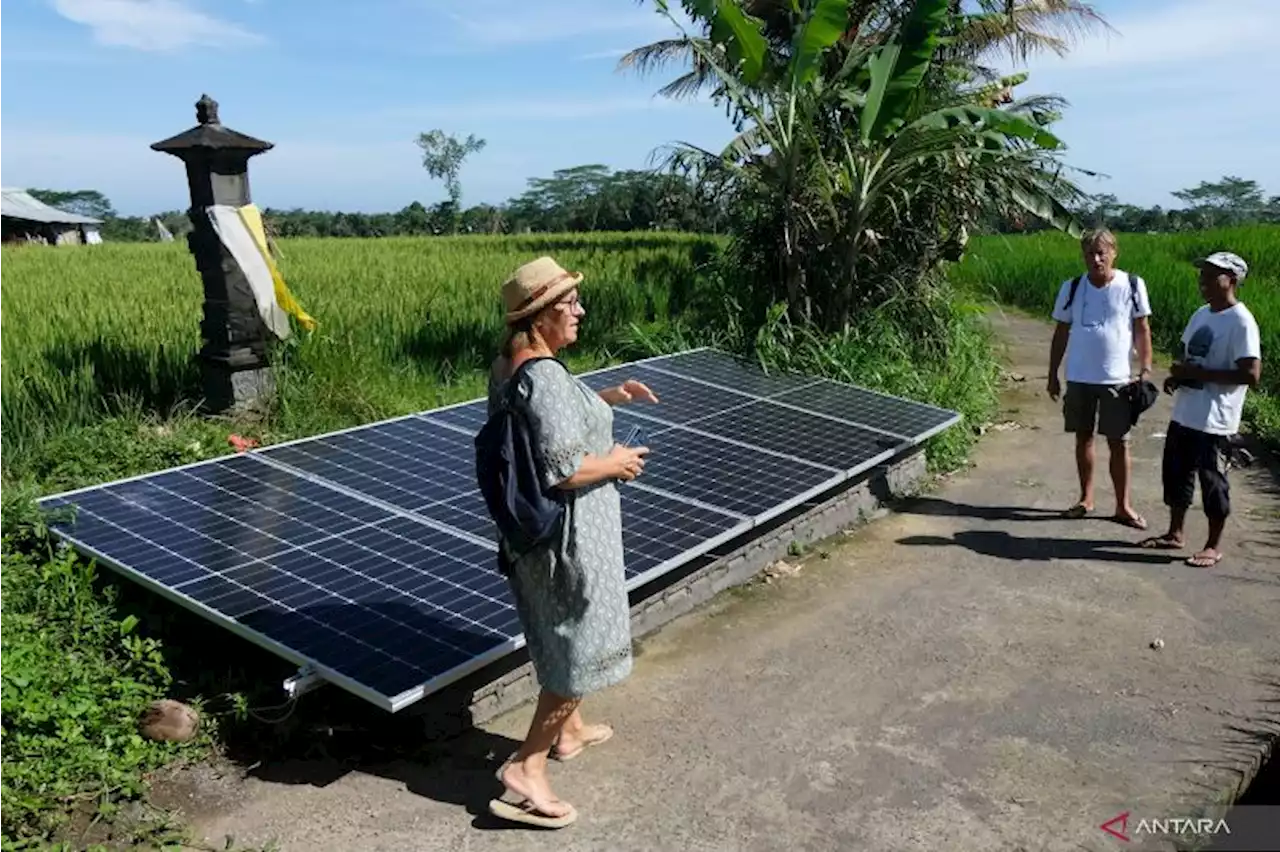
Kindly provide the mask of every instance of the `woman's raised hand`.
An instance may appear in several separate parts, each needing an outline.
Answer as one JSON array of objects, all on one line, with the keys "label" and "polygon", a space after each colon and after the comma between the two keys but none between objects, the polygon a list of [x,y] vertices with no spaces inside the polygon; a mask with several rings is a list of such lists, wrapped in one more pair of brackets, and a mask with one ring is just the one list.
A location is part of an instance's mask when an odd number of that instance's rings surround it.
[{"label": "woman's raised hand", "polygon": [[640,402],[657,403],[658,399],[651,389],[643,383],[637,380],[628,380],[619,387],[626,402]]}]

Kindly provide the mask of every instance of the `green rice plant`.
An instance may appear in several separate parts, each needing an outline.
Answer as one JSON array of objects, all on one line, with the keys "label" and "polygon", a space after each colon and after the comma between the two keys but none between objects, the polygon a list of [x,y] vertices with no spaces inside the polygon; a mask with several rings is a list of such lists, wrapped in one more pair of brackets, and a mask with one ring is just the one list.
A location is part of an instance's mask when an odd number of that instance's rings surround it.
[{"label": "green rice plant", "polygon": [[[280,405],[270,429],[285,435],[307,434],[427,408],[484,393],[483,371],[496,351],[502,329],[500,285],[515,267],[543,253],[585,274],[581,300],[589,313],[575,360],[597,364],[623,343],[631,328],[661,325],[695,301],[698,266],[714,255],[718,244],[709,238],[658,233],[340,240],[300,239],[281,241],[281,269],[291,289],[320,328],[280,350]],[[200,392],[199,368],[193,357],[200,347],[201,281],[184,244],[174,243],[58,247],[4,247],[2,399],[6,476],[21,474],[54,439],[116,416],[169,419],[197,404]]]},{"label": "green rice plant", "polygon": [[[1239,294],[1260,326],[1263,361],[1262,381],[1258,393],[1250,393],[1245,416],[1249,427],[1271,446],[1280,446],[1280,365],[1274,360],[1280,356],[1280,225],[1254,225],[1178,234],[1118,234],[1117,267],[1138,274],[1146,281],[1152,306],[1153,343],[1158,356],[1170,358],[1178,354],[1180,337],[1191,314],[1203,303],[1197,285],[1198,272],[1191,261],[1219,249],[1233,251],[1246,259],[1251,269]],[[1048,319],[1061,282],[1085,272],[1079,246],[1076,240],[1055,232],[1021,236],[986,236],[974,239],[966,258],[951,271],[953,280],[978,294],[1037,313]],[[1046,332],[1046,364],[1049,340]]]}]

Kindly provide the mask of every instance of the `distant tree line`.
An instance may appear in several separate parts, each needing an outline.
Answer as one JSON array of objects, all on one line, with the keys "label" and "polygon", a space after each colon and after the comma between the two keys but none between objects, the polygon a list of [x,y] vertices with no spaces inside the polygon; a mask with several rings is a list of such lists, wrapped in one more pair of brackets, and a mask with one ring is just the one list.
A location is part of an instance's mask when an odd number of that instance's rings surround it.
[{"label": "distant tree line", "polygon": [[[477,204],[460,210],[453,198],[428,206],[416,201],[396,212],[376,213],[339,212],[265,207],[263,213],[269,229],[277,237],[375,237],[461,233],[509,233],[661,230],[716,233],[724,230],[725,212],[714,189],[677,174],[644,170],[613,171],[604,165],[593,164],[558,170],[551,177],[530,179],[525,192],[501,205]],[[119,216],[104,195],[94,190],[75,191],[31,190],[32,195],[55,207],[103,219],[102,237],[109,242],[159,241],[162,237],[156,221],[177,238],[191,229],[185,211],[167,211],[144,217]]]},{"label": "distant tree line", "polygon": [[[1226,176],[1216,182],[1203,181],[1197,186],[1170,193],[1185,205],[1181,208],[1143,207],[1122,202],[1113,194],[1088,195],[1072,207],[1072,213],[1087,227],[1107,227],[1114,231],[1133,232],[1169,232],[1192,231],[1223,226],[1262,223],[1280,224],[1280,194],[1267,198],[1257,182],[1234,176]],[[988,224],[991,230],[1006,233],[1041,230],[1047,227],[1044,223],[1011,218],[990,220]]]},{"label": "distant tree line", "polygon": [[[716,233],[726,231],[726,206],[713,185],[670,173],[638,170],[613,171],[602,165],[583,165],[554,172],[551,177],[530,179],[525,192],[501,205],[479,204],[459,210],[451,198],[427,207],[417,200],[395,213],[356,213],[267,208],[263,212],[273,234],[279,237],[373,237],[467,233],[509,234],[514,233],[659,230]],[[1256,181],[1230,176],[1171,193],[1186,205],[1180,208],[1144,207],[1123,203],[1113,194],[1090,195],[1070,210],[1086,227],[1104,226],[1123,232],[1170,232],[1199,230],[1223,225],[1280,222],[1280,196],[1266,197]],[[97,191],[32,190],[30,194],[57,208],[103,219],[103,239],[114,242],[158,241],[161,237],[156,221],[178,238],[191,229],[185,211],[168,211],[148,217],[126,217],[116,214],[108,199]],[[1051,226],[1033,217],[989,217],[985,230],[1003,233],[1038,231]]]}]

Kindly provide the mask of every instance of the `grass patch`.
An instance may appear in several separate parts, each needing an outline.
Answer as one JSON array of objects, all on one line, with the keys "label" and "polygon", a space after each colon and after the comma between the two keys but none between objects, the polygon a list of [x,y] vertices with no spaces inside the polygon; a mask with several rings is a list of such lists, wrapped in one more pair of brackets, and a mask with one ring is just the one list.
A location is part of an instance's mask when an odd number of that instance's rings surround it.
[{"label": "grass patch", "polygon": [[99,817],[113,816],[117,800],[132,798],[144,790],[143,774],[174,758],[184,748],[145,740],[135,729],[139,712],[152,700],[163,696],[172,681],[158,640],[137,635],[138,618],[117,611],[115,588],[98,584],[94,566],[76,558],[69,549],[59,549],[44,558],[8,546],[1,557],[4,607],[0,621],[3,640],[3,785],[0,789],[6,850],[17,838],[51,840],[58,837],[72,812],[87,806]]},{"label": "grass patch", "polygon": [[[1230,250],[1244,257],[1251,269],[1239,294],[1260,325],[1264,366],[1260,391],[1248,394],[1244,424],[1273,450],[1280,450],[1280,371],[1267,363],[1280,349],[1280,225],[1254,225],[1181,234],[1119,234],[1118,267],[1141,275],[1146,281],[1152,306],[1153,344],[1158,355],[1172,357],[1179,353],[1180,336],[1191,314],[1202,305],[1192,260],[1216,250]],[[974,294],[1024,308],[1047,319],[1062,281],[1081,274],[1084,268],[1077,241],[1055,232],[1024,236],[985,236],[974,240],[964,261],[953,269],[951,279]]]}]

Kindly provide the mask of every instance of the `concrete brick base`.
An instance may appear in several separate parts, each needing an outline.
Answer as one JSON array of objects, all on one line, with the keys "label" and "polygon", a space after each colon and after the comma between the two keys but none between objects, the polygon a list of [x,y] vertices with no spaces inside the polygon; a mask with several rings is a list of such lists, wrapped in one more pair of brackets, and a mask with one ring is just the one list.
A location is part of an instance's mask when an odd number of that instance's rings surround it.
[{"label": "concrete brick base", "polygon": [[[703,605],[727,589],[746,583],[770,564],[787,555],[794,544],[804,548],[868,521],[892,501],[914,493],[927,476],[924,452],[919,447],[801,506],[723,546],[720,553],[706,556],[631,592],[633,637],[639,639]],[[479,725],[536,697],[539,685],[523,648],[402,711],[406,715],[421,716],[428,738],[451,736],[470,726]]]}]

